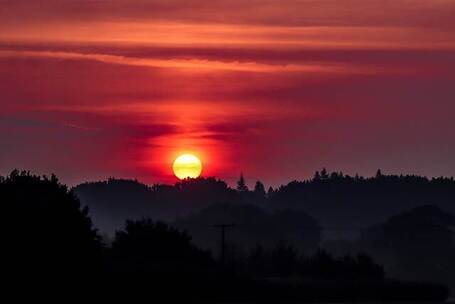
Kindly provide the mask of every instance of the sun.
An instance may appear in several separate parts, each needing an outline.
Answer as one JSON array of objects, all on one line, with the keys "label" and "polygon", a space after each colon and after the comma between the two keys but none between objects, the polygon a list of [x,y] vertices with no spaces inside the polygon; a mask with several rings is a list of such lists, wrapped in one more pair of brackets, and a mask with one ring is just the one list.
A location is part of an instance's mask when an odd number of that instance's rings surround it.
[{"label": "sun", "polygon": [[183,154],[176,158],[173,164],[173,171],[176,177],[182,180],[188,178],[195,178],[199,177],[202,171],[202,164],[198,157],[194,155],[190,154]]}]

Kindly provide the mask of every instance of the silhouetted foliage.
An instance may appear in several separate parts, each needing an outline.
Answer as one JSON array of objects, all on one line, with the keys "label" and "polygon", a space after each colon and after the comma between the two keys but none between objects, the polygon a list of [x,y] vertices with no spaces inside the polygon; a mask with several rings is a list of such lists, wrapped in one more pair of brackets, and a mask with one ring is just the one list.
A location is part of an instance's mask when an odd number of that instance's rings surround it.
[{"label": "silhouetted foliage", "polygon": [[269,208],[282,208],[301,209],[318,218],[324,227],[348,227],[353,231],[382,220],[404,210],[431,203],[455,214],[455,181],[451,178],[437,178],[429,179],[425,177],[410,175],[386,175],[379,169],[374,177],[366,178],[358,175],[354,177],[338,172],[330,173],[324,169],[320,172],[316,172],[312,180],[293,181],[278,188],[272,195],[268,195],[267,204]]},{"label": "silhouetted foliage", "polygon": [[222,223],[235,223],[235,227],[229,230],[227,242],[230,244],[231,251],[235,246],[235,250],[240,251],[250,250],[256,244],[260,244],[266,247],[272,247],[279,241],[286,241],[296,245],[300,249],[304,248],[309,251],[316,249],[320,241],[321,235],[320,236],[321,229],[316,220],[312,217],[302,211],[288,210],[277,210],[273,212],[268,212],[258,206],[245,204],[215,204],[192,215],[178,219],[175,223],[176,227],[186,230],[194,237],[194,241],[198,246],[210,248],[213,252],[218,252],[219,244],[219,234],[212,226]]},{"label": "silhouetted foliage", "polygon": [[268,198],[272,197],[275,191],[273,188],[273,187],[270,186],[268,189],[267,194],[267,198]]},{"label": "silhouetted foliage", "polygon": [[237,182],[237,188],[236,188],[240,193],[247,192],[249,191],[248,187],[247,187],[245,179],[242,172],[242,174],[240,176],[238,181]]},{"label": "silhouetted foliage", "polygon": [[182,216],[215,203],[222,203],[232,201],[238,201],[238,195],[236,191],[229,188],[225,182],[212,178],[199,178],[197,179],[188,179],[177,183],[173,186],[167,185],[154,185],[150,187],[135,181],[114,179],[103,182],[86,183],[78,185],[74,190],[83,203],[89,206],[92,214],[96,221],[98,227],[112,236],[116,230],[121,229],[126,219],[140,219],[147,216],[162,220],[171,220],[178,216]]},{"label": "silhouetted foliage", "polygon": [[[83,203],[89,205],[96,222],[103,231],[112,232],[120,227],[126,219],[137,219],[147,215],[158,220],[172,220],[177,217],[176,227],[188,229],[197,245],[211,250],[218,255],[220,234],[211,226],[221,223],[237,223],[236,227],[229,230],[227,237],[231,258],[243,256],[257,243],[267,250],[281,240],[293,245],[297,251],[309,254],[319,246],[321,241],[340,241],[337,246],[324,247],[340,255],[365,251],[386,266],[387,271],[400,278],[440,279],[446,282],[455,281],[453,268],[449,267],[448,257],[452,251],[447,241],[450,237],[451,227],[423,229],[431,235],[432,240],[420,242],[426,246],[422,249],[408,240],[402,241],[408,234],[397,233],[395,238],[384,243],[384,238],[377,238],[371,233],[360,242],[356,241],[364,229],[378,222],[386,222],[388,218],[406,210],[429,204],[436,206],[447,212],[455,213],[455,183],[453,178],[429,178],[412,175],[388,175],[379,170],[371,177],[351,176],[322,169],[311,180],[293,181],[274,189],[270,186],[266,196],[262,195],[262,186],[258,183],[253,191],[248,190],[243,174],[238,183],[243,186],[238,189],[228,187],[225,182],[211,178],[203,178],[182,181],[174,185],[156,185],[149,187],[133,181],[116,180],[80,185],[74,189]],[[413,266],[421,259],[426,260],[422,268]],[[318,220],[315,225],[309,223],[307,215]],[[414,235],[417,230],[412,230],[408,235]]]},{"label": "silhouetted foliage", "polygon": [[259,181],[257,181],[254,188],[254,191],[253,191],[257,198],[257,199],[261,200],[265,198],[266,194],[265,189],[265,187],[263,183]]},{"label": "silhouetted foliage", "polygon": [[267,249],[259,245],[252,249],[243,262],[243,270],[250,275],[266,277],[297,277],[315,280],[360,280],[381,281],[385,279],[385,273],[382,266],[375,263],[371,257],[365,254],[359,254],[355,256],[348,255],[337,258],[325,251],[320,249],[314,254],[309,256],[305,256],[299,253],[294,246],[285,242],[279,242],[274,248]]},{"label": "silhouetted foliage", "polygon": [[385,175],[380,171],[373,177],[367,178],[357,175],[353,177],[337,172],[320,171],[316,172],[313,180],[293,181],[276,189],[269,187],[265,200],[254,191],[247,191],[245,180],[240,179],[241,191],[230,188],[225,182],[212,178],[202,178],[185,180],[174,185],[155,185],[150,187],[134,181],[110,179],[105,182],[87,183],[79,185],[74,189],[83,204],[89,206],[93,217],[99,228],[111,234],[117,229],[121,228],[125,219],[139,219],[144,216],[149,216],[155,219],[168,220],[187,215],[217,203],[235,203],[257,204],[269,209],[301,209],[315,217],[326,227],[345,227],[359,229],[377,222],[404,210],[430,203],[455,214],[455,183],[453,178],[428,178],[409,175]]},{"label": "silhouetted foliage", "polygon": [[385,222],[371,227],[363,232],[360,245],[387,264],[392,274],[409,279],[423,279],[430,277],[448,283],[452,281],[455,270],[455,245],[454,240],[455,216],[443,211],[438,207],[433,205],[424,205],[401,213],[390,218]]},{"label": "silhouetted foliage", "polygon": [[[103,247],[89,217],[87,208],[82,208],[74,194],[58,182],[54,175],[50,178],[35,176],[27,172],[14,171],[8,177],[0,177],[0,194],[5,212],[6,236],[4,243],[8,266],[17,274],[33,273],[43,277],[50,274],[59,279],[83,273],[83,283],[99,280],[96,286],[108,286],[111,295],[116,296],[124,292],[130,297],[142,293],[157,299],[164,296],[168,299],[216,301],[354,301],[394,301],[401,300],[442,301],[448,298],[448,290],[441,284],[404,282],[385,279],[383,267],[375,263],[369,255],[361,254],[336,257],[323,249],[310,253],[321,241],[321,228],[316,220],[303,211],[287,209],[266,210],[250,203],[258,202],[258,193],[246,190],[240,193],[227,187],[224,182],[213,179],[186,180],[173,186],[159,185],[148,187],[137,182],[111,179],[106,183],[95,184],[102,190],[86,185],[81,187],[83,193],[104,196],[111,189],[124,189],[116,193],[124,196],[107,207],[131,200],[139,199],[148,213],[151,203],[164,202],[171,204],[190,202],[202,210],[178,220],[172,226],[147,219],[127,221],[124,230],[117,232],[110,248]],[[453,253],[452,232],[454,217],[435,206],[424,206],[397,215],[365,232],[366,239],[379,248],[391,249],[399,258],[408,258],[410,265],[421,266],[411,263],[427,259],[432,250],[437,251],[440,262]],[[213,260],[210,253],[193,245],[189,234],[173,227],[187,227],[196,238],[218,234],[213,225],[227,222],[236,223],[229,233],[229,264],[220,264]],[[319,178],[311,182],[315,189],[330,191],[339,183],[346,183],[346,177],[336,172],[329,174],[324,169]],[[388,177],[379,174],[374,179],[374,185],[381,188],[387,185]],[[282,194],[280,189],[266,198],[271,202]],[[285,186],[295,190],[301,187],[300,181]],[[265,191],[263,185],[257,187],[262,197]],[[364,183],[366,179],[356,178],[354,183]],[[428,245],[429,250],[422,249],[421,245]],[[128,197],[128,190],[134,194]],[[213,244],[217,241],[207,240]]]},{"label": "silhouetted foliage", "polygon": [[162,222],[153,222],[150,218],[137,221],[126,221],[125,230],[117,232],[112,247],[112,255],[116,263],[114,266],[122,265],[114,270],[125,271],[138,271],[142,272],[153,271],[161,271],[164,269],[168,271],[185,271],[189,268],[200,267],[208,265],[212,262],[210,253],[202,250],[194,246],[191,242],[191,237],[186,233],[173,228]]},{"label": "silhouetted foliage", "polygon": [[0,179],[0,194],[4,216],[3,221],[7,228],[4,232],[6,237],[3,241],[3,252],[7,254],[8,267],[13,268],[15,273],[21,272],[36,273],[59,273],[63,274],[95,272],[101,270],[101,255],[102,245],[89,217],[87,208],[82,208],[79,201],[72,191],[68,191],[67,187],[59,183],[57,177],[53,175],[49,178],[32,175],[28,172],[15,170],[10,175]]},{"label": "silhouetted foliage", "polygon": [[329,176],[327,171],[326,168],[323,168],[321,171],[321,179],[323,180],[328,179]]}]

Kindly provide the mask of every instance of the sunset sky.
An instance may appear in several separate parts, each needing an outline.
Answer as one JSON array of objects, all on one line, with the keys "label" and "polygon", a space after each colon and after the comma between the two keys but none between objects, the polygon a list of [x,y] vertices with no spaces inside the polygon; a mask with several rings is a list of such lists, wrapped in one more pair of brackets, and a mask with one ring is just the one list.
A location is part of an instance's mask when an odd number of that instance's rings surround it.
[{"label": "sunset sky", "polygon": [[55,173],[66,183],[73,185],[83,181],[103,179],[111,176],[138,179],[147,183],[175,183],[171,162],[181,153],[193,153],[200,157],[204,165],[203,175],[219,177],[233,183],[242,171],[250,184],[257,179],[274,186],[291,180],[311,177],[314,171],[323,167],[351,174],[373,175],[379,167],[386,173],[412,173],[434,176],[455,174],[455,0],[156,0],[124,1],[0,0],[0,174],[5,174],[15,168],[26,169],[41,174]]}]

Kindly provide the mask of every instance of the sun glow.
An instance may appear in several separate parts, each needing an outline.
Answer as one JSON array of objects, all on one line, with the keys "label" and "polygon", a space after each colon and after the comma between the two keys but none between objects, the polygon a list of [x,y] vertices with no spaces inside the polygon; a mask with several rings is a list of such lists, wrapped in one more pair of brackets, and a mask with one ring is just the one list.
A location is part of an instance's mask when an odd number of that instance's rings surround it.
[{"label": "sun glow", "polygon": [[176,177],[180,179],[195,178],[199,177],[202,171],[202,164],[198,157],[194,155],[190,154],[183,154],[176,158],[173,164],[173,171]]}]

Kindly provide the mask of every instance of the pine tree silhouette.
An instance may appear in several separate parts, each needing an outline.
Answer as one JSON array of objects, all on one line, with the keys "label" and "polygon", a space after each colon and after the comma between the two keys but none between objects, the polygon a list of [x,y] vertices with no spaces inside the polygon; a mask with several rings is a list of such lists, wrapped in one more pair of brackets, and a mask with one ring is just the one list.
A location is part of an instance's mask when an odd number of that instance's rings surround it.
[{"label": "pine tree silhouette", "polygon": [[242,172],[240,176],[240,177],[237,183],[237,191],[242,192],[248,192],[249,190],[246,184],[245,178],[244,177]]}]

